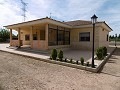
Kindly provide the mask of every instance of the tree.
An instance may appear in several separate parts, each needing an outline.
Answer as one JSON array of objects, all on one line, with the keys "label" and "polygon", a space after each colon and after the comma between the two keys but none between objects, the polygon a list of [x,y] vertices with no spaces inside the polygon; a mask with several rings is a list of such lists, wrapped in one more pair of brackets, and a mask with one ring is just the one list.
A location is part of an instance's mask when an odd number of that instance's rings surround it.
[{"label": "tree", "polygon": [[0,37],[1,41],[5,41],[10,38],[10,32],[6,29],[0,29]]},{"label": "tree", "polygon": [[114,35],[110,38],[114,39],[115,38]]},{"label": "tree", "polygon": [[119,40],[120,38],[120,33],[118,36]]}]

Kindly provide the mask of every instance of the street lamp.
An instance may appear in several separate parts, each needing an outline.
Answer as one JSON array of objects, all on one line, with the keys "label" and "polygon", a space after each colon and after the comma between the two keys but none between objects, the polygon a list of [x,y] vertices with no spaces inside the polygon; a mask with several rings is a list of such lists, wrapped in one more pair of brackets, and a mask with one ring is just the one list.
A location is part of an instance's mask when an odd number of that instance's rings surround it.
[{"label": "street lamp", "polygon": [[95,23],[97,22],[97,18],[99,18],[94,14],[91,18],[92,23],[93,25],[93,38],[92,51],[92,68],[96,67],[94,65],[94,39],[95,27]]},{"label": "street lamp", "polygon": [[115,45],[116,47],[117,35],[117,34],[115,34]]}]

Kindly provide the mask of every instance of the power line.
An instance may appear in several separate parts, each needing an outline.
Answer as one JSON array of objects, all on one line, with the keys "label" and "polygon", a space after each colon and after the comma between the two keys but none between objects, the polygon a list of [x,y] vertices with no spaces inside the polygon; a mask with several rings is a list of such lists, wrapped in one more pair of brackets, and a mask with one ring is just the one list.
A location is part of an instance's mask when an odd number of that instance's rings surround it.
[{"label": "power line", "polygon": [[21,1],[21,2],[23,6],[22,8],[21,8],[23,12],[22,17],[23,15],[23,21],[27,20],[26,19],[26,11],[27,13],[26,7],[28,3],[26,3],[22,0]]}]

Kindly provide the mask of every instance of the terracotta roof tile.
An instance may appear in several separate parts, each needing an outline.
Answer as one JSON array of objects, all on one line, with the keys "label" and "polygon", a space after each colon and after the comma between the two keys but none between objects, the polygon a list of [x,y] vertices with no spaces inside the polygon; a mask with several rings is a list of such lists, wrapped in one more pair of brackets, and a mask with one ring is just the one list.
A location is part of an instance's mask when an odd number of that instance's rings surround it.
[{"label": "terracotta roof tile", "polygon": [[[76,21],[71,21],[65,22],[63,23],[73,26],[79,26],[83,25],[92,24],[92,22],[91,21],[79,20],[74,20]],[[103,23],[105,21],[99,21],[101,22],[96,22],[99,23]]]},{"label": "terracotta roof tile", "polygon": [[91,24],[91,21],[79,20],[75,20],[77,21],[73,21],[63,22],[66,24],[73,26],[77,26],[84,25]]}]

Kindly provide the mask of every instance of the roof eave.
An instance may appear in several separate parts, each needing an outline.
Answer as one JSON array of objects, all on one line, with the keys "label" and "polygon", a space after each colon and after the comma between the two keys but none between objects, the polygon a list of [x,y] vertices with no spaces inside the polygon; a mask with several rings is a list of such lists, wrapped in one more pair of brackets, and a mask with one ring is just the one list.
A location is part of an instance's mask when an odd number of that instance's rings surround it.
[{"label": "roof eave", "polygon": [[[96,24],[96,26],[103,26],[103,27],[107,26],[106,28],[107,28],[107,30],[110,32],[110,31],[114,31],[110,28],[110,26],[107,25],[105,22],[100,22]],[[93,25],[92,24],[81,25],[81,26],[74,26],[71,28],[76,29],[77,28],[93,27]],[[104,25],[101,24],[104,24]],[[105,26],[104,25],[105,25]]]},{"label": "roof eave", "polygon": [[[23,26],[31,26],[35,24],[47,23],[50,24],[50,23],[53,24],[53,23],[59,24],[66,27],[71,28],[71,26],[60,21],[55,20],[50,18],[43,18],[35,20],[34,20],[21,23],[14,24],[10,25],[4,26],[5,27],[9,29],[10,29]],[[56,22],[57,22],[58,23],[56,23]]]}]

